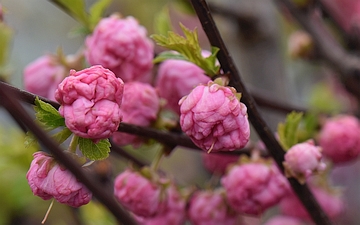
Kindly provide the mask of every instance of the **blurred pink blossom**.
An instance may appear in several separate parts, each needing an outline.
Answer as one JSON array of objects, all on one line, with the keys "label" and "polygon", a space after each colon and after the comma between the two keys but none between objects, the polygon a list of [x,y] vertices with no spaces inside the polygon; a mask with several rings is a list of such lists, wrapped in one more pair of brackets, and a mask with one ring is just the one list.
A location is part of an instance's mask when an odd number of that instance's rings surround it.
[{"label": "blurred pink blossom", "polygon": [[253,215],[259,215],[269,208],[277,204],[289,191],[290,187],[287,179],[283,176],[275,165],[268,165],[261,163],[254,162],[233,166],[226,175],[222,177],[221,182],[226,191],[227,200],[232,208],[238,212]]},{"label": "blurred pink blossom", "polygon": [[55,100],[55,91],[60,83],[66,76],[66,68],[58,60],[55,56],[49,55],[44,55],[27,65],[24,71],[24,84],[25,90],[37,95],[47,98],[51,100]]},{"label": "blurred pink blossom", "polygon": [[117,176],[114,182],[114,194],[117,200],[125,207],[133,213],[141,217],[152,217],[156,215],[160,212],[163,205],[161,199],[161,187],[153,182],[146,178],[138,172],[127,169]]},{"label": "blurred pink blossom", "polygon": [[191,221],[193,225],[220,225],[218,224],[227,225],[235,225],[239,224],[239,216],[233,211],[230,208],[227,204],[223,191],[219,190],[211,191],[213,190],[204,190],[202,191],[198,191],[194,193],[190,200],[188,211],[189,220]]},{"label": "blurred pink blossom", "polygon": [[[158,112],[160,108],[160,104],[159,97],[155,89],[150,85],[146,83],[136,82],[127,82],[124,86],[123,101],[122,99],[121,112],[123,117],[122,121],[128,123],[146,127],[156,120]],[[114,142],[119,145],[133,144],[135,147],[142,143],[142,139],[137,136],[121,132],[115,132],[112,137]]]},{"label": "blurred pink blossom", "polygon": [[335,163],[342,163],[356,160],[360,153],[360,124],[359,120],[355,117],[350,115],[339,115],[332,118],[327,119],[320,132],[318,138],[320,147],[322,147],[324,156],[328,157]]},{"label": "blurred pink blossom", "polygon": [[28,181],[30,187],[34,195],[38,196],[45,200],[51,199],[52,197],[61,203],[66,204],[73,207],[79,207],[86,204],[91,200],[92,196],[91,192],[89,192],[85,186],[79,182],[77,180],[67,169],[63,168],[55,162],[54,158],[43,152],[37,152],[33,154],[34,158],[27,173],[26,177]]},{"label": "blurred pink blossom", "polygon": [[91,65],[97,65],[99,64],[113,71],[115,74],[126,82],[135,81],[150,82],[151,78],[151,70],[153,66],[154,46],[153,42],[146,36],[147,32],[145,28],[139,25],[138,21],[134,18],[130,16],[125,18],[120,18],[118,15],[114,14],[112,16],[102,19],[95,28],[92,34],[87,37],[85,43],[86,47],[85,56],[88,61]]}]

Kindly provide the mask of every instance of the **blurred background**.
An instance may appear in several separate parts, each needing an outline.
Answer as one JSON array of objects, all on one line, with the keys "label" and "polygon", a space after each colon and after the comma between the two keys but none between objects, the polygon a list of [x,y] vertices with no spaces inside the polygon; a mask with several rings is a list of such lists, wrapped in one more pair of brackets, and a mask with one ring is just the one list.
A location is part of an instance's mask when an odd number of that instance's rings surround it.
[{"label": "blurred background", "polygon": [[[210,0],[214,7],[214,16],[228,48],[241,74],[252,92],[257,92],[282,102],[302,107],[316,106],[325,108],[330,107],[319,100],[326,100],[329,87],[329,77],[333,72],[316,63],[310,63],[305,60],[291,58],[288,45],[290,35],[299,27],[279,12],[273,1],[251,0]],[[49,1],[43,0],[1,0],[5,22],[13,31],[9,57],[6,68],[9,82],[16,87],[23,88],[22,75],[26,65],[46,53],[55,53],[60,45],[66,55],[73,54],[83,45],[84,36],[76,34],[80,24]],[[14,124],[7,113],[0,107],[0,224],[39,224],[43,217],[50,203],[32,195],[25,177],[34,153],[38,149],[25,149],[22,142],[24,135]],[[140,23],[147,28],[149,35],[154,33],[154,19],[166,4],[170,4],[172,23],[176,27],[180,21],[190,28],[198,27],[200,39],[204,48],[210,47],[196,17],[190,9],[187,1],[163,0],[152,1],[144,0],[114,0],[106,13],[119,12],[124,16],[131,15],[138,19]],[[200,152],[183,149],[177,149],[162,162],[162,169],[174,177],[180,185],[186,186],[190,185],[203,186],[211,176],[202,166]],[[58,225],[67,224],[115,224],[115,220],[96,200],[79,209],[73,209],[56,203],[46,224]],[[345,196],[348,207],[346,214],[340,220],[344,224],[360,224],[360,216],[355,210],[360,207],[359,180],[355,175],[360,171],[360,163],[355,163],[335,168],[333,183],[344,186]],[[105,164],[99,164],[99,171],[110,166],[112,177],[128,163],[117,156],[112,156]],[[274,131],[278,123],[284,120],[285,114],[262,108],[261,112]],[[133,153],[138,157],[148,161],[155,155],[153,149],[140,149]],[[352,108],[349,100],[343,101],[333,101],[337,107],[329,109],[335,112]],[[266,214],[276,213],[276,208]],[[256,134],[253,134],[253,140],[257,140]],[[94,1],[87,1],[90,6]],[[264,221],[268,216],[260,219]],[[254,224],[258,223],[256,218]]]}]

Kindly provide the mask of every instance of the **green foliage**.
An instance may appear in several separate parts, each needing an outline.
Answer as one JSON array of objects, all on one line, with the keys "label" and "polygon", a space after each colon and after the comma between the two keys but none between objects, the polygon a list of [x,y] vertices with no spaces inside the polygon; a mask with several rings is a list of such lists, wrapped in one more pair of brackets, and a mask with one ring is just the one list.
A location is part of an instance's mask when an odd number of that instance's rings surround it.
[{"label": "green foliage", "polygon": [[91,33],[94,28],[102,17],[104,12],[108,6],[109,6],[112,1],[113,0],[99,0],[92,5],[89,10],[89,13],[87,12],[84,0],[49,0],[58,6],[68,14],[83,25],[86,29],[85,28],[86,33]]},{"label": "green foliage", "polygon": [[35,199],[32,194],[25,177],[32,159],[32,153],[38,150],[31,147],[27,149],[24,148],[23,143],[24,137],[23,133],[11,128],[0,126],[0,181],[0,196],[1,194],[0,203],[0,224],[10,224],[10,217],[16,215],[19,217],[23,216],[30,204],[36,208],[38,206],[31,203]]},{"label": "green foliage", "polygon": [[86,12],[86,10],[84,0],[49,0],[51,1],[75,19],[81,23],[86,27],[89,27],[88,15]]},{"label": "green foliage", "polygon": [[314,86],[311,92],[311,94],[309,100],[309,107],[314,111],[323,113],[328,114],[338,114],[344,107],[344,106],[339,100],[335,94],[327,84],[323,83],[319,83]]},{"label": "green foliage", "polygon": [[39,145],[36,138],[31,132],[27,132],[25,137],[24,140],[24,145],[26,149],[30,148],[34,148],[39,149]]},{"label": "green foliage", "polygon": [[[220,67],[216,63],[216,55],[219,49],[215,47],[212,47],[212,54],[208,57],[203,57],[201,53],[202,50],[199,44],[197,30],[191,31],[184,26],[185,25],[180,24],[182,30],[185,36],[184,37],[169,30],[167,37],[163,35],[159,34],[155,34],[151,36],[157,43],[159,45],[178,52],[182,55],[184,59],[195,64],[204,70],[208,76],[212,76],[216,75],[219,71]],[[165,56],[168,56],[168,60],[175,57],[167,52],[166,55],[159,55],[160,59],[156,58],[153,62],[159,62],[167,59]]]},{"label": "green foliage", "polygon": [[7,61],[7,59],[9,55],[10,42],[11,42],[13,34],[13,31],[5,24],[1,22],[0,23],[0,67],[4,66]]},{"label": "green foliage", "polygon": [[81,151],[84,156],[91,160],[101,160],[107,158],[109,155],[111,145],[108,139],[103,139],[99,141],[99,142],[95,144],[91,139],[87,139],[79,137],[78,142],[80,151]]},{"label": "green foliage", "polygon": [[280,141],[281,144],[284,149],[287,150],[298,142],[298,136],[297,134],[299,125],[303,116],[303,113],[295,112],[291,112],[291,113],[287,115],[285,123],[279,123],[278,128],[278,133]]},{"label": "green foliage", "polygon": [[298,140],[299,142],[303,142],[310,139],[314,137],[319,128],[319,124],[318,115],[315,113],[306,113],[303,118],[301,123],[298,129]]},{"label": "green foliage", "polygon": [[105,11],[112,1],[113,0],[99,0],[91,6],[90,11],[89,20],[90,30],[92,31],[98,23],[102,17]]},{"label": "green foliage", "polygon": [[84,221],[84,224],[91,225],[100,225],[98,224],[105,225],[111,225],[116,224],[116,221],[113,215],[102,205],[96,201],[91,201],[89,204],[85,205],[80,208],[81,214]]},{"label": "green foliage", "polygon": [[36,96],[34,109],[36,112],[36,117],[39,122],[47,129],[51,130],[61,126],[65,126],[65,120],[53,106],[47,103],[42,101],[37,97]]},{"label": "green foliage", "polygon": [[155,32],[162,35],[166,35],[168,31],[174,30],[172,29],[171,20],[169,14],[169,9],[166,5],[161,11],[154,19],[154,28]]},{"label": "green foliage", "polygon": [[67,127],[63,129],[59,132],[51,136],[55,139],[56,142],[60,144],[64,142],[65,140],[69,138],[72,133]]}]

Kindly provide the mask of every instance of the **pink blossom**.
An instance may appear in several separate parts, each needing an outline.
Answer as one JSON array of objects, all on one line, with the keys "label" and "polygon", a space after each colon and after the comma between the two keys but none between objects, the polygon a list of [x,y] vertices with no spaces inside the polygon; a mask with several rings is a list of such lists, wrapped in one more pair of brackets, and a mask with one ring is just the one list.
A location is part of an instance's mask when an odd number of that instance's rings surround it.
[{"label": "pink blossom", "polygon": [[57,60],[55,56],[49,55],[44,55],[27,65],[24,71],[24,85],[26,90],[40,96],[47,98],[51,100],[55,100],[55,91],[57,87],[60,83],[67,75],[64,66]]},{"label": "pink blossom", "polygon": [[99,64],[113,71],[116,75],[118,77],[122,78],[125,82],[134,81],[138,81],[149,82],[151,78],[151,71],[153,64],[154,45],[151,40],[146,36],[147,32],[145,28],[139,25],[137,20],[133,17],[119,18],[119,16],[115,14],[107,18],[102,19],[95,28],[92,35],[88,36],[85,43],[86,47],[85,56],[88,61],[91,65],[95,65]]},{"label": "pink blossom", "polygon": [[77,180],[69,171],[57,164],[55,160],[50,156],[43,152],[37,152],[33,154],[34,158],[30,166],[30,168],[26,176],[30,187],[34,195],[38,196],[45,200],[51,199],[52,197],[61,203],[66,204],[73,207],[79,207],[86,204],[91,200],[92,196],[91,192],[89,192],[85,186],[79,182]]},{"label": "pink blossom", "polygon": [[203,165],[209,172],[221,175],[225,173],[228,166],[229,165],[238,161],[239,157],[238,155],[217,154],[215,154],[217,153],[203,153],[202,156]]},{"label": "pink blossom", "polygon": [[[150,85],[146,83],[136,82],[129,82],[124,85],[123,101],[122,99],[121,112],[123,117],[122,121],[128,123],[146,127],[156,120],[158,112],[160,108],[160,103],[158,95],[155,89]],[[138,137],[136,135],[132,135],[121,132],[115,132],[112,137],[116,144],[123,145],[132,144],[136,146],[141,144],[142,140]]]},{"label": "pink blossom", "polygon": [[162,205],[160,196],[161,190],[160,186],[152,182],[137,172],[127,169],[116,177],[114,184],[114,192],[116,199],[130,211],[138,216],[145,217],[152,217],[158,214],[160,210]]},{"label": "pink blossom", "polygon": [[[311,187],[311,190],[315,198],[324,211],[329,217],[330,219],[334,219],[340,216],[344,212],[345,206],[342,198],[341,197],[340,193],[332,193],[323,189],[316,187]],[[312,221],[310,216],[302,204],[298,199],[299,198],[292,192],[286,196],[280,203],[280,209],[283,214],[286,215],[298,218],[303,220]]]},{"label": "pink blossom", "polygon": [[306,142],[297,144],[293,146],[288,150],[284,156],[285,160],[283,164],[285,168],[285,174],[290,177],[294,177],[298,179],[302,183],[304,183],[306,178],[307,178],[314,173],[320,171],[324,170],[326,166],[321,160],[322,156],[320,147],[314,145],[314,142],[311,140]]},{"label": "pink blossom", "polygon": [[221,185],[225,188],[228,202],[230,206],[238,212],[254,215],[259,215],[267,209],[280,202],[284,195],[288,194],[289,188],[289,184],[285,177],[279,172],[278,168],[274,165],[269,166],[262,163],[253,163],[244,164],[231,167],[227,174],[221,179]]},{"label": "pink blossom", "polygon": [[298,219],[293,217],[281,215],[279,215],[271,218],[265,223],[262,225],[304,225],[301,220]]},{"label": "pink blossom", "polygon": [[59,112],[65,119],[66,126],[75,134],[81,137],[93,139],[95,142],[109,137],[117,130],[121,120],[120,106],[122,101],[123,89],[124,83],[120,78],[116,78],[114,74],[109,70],[98,65],[77,72],[74,70],[70,70],[70,75],[61,82],[58,87],[55,94],[55,98],[61,105]]},{"label": "pink blossom", "polygon": [[341,115],[331,118],[326,121],[319,134],[319,143],[323,150],[323,155],[331,159],[335,163],[339,163],[348,162],[357,159],[360,153],[360,124],[359,120],[355,117],[350,115]]},{"label": "pink blossom", "polygon": [[360,27],[360,2],[357,0],[323,0],[323,3],[337,23],[339,23],[346,32],[355,34]]},{"label": "pink blossom", "polygon": [[206,84],[211,79],[205,75],[203,70],[196,65],[190,62],[182,60],[166,60],[160,64],[157,77],[156,84],[156,88],[158,89],[160,97],[161,97],[167,100],[167,104],[166,107],[172,110],[177,113],[181,111],[178,103],[180,99],[184,96],[189,94],[192,89],[196,86],[200,84]]},{"label": "pink blossom", "polygon": [[221,86],[211,81],[209,81],[207,85],[199,85],[190,92],[190,94],[184,97],[179,101],[181,114],[180,119],[180,124],[182,129],[198,147],[208,152],[213,151],[230,151],[244,147],[248,142],[250,134],[250,129],[247,114],[247,107],[237,99],[235,89],[228,87]]},{"label": "pink blossom", "polygon": [[213,191],[207,190],[209,191],[198,191],[192,196],[189,204],[188,213],[189,219],[193,225],[220,225],[218,224],[227,225],[234,225],[238,224],[239,219],[236,213],[230,209],[226,202],[223,192],[219,190]]},{"label": "pink blossom", "polygon": [[186,219],[186,213],[185,208],[186,204],[185,200],[174,185],[171,185],[170,187],[166,189],[166,201],[164,201],[164,207],[160,210],[156,216],[149,218],[144,217],[138,218],[137,218],[139,223],[143,225],[158,225],[163,224],[180,225],[184,224],[184,223]]}]

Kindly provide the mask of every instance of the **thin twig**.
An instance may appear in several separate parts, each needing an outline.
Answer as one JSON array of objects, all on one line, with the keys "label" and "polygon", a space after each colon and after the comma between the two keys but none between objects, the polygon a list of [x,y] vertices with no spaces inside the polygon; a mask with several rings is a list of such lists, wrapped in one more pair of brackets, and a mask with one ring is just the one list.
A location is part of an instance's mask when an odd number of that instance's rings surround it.
[{"label": "thin twig", "polygon": [[344,49],[335,39],[330,33],[318,16],[313,12],[302,11],[297,8],[290,0],[275,0],[281,7],[285,7],[287,10],[297,21],[311,36],[314,42],[319,55],[327,64],[330,67],[334,69],[340,73],[340,78],[347,90],[351,93],[357,98],[358,102],[360,102],[360,58],[345,51]]},{"label": "thin twig", "polygon": [[[190,139],[189,137],[181,133],[178,133],[160,130],[149,127],[144,127],[131,124],[121,122],[118,131],[123,132],[140,136],[153,139],[168,146],[173,148],[179,145],[180,146],[185,147],[196,150],[200,150]],[[30,104],[34,104],[36,96],[29,92],[21,90],[6,83],[0,82],[0,88],[7,88],[19,96],[20,99],[25,102]],[[250,149],[243,149],[232,152],[225,152],[222,154],[238,154],[236,155],[245,154],[250,154]],[[61,106],[58,103],[45,98],[40,98],[41,100],[50,104],[57,109]],[[116,152],[119,149],[115,149]],[[122,151],[118,151],[119,154]]]},{"label": "thin twig", "polygon": [[59,147],[39,126],[35,124],[31,118],[25,111],[19,103],[14,96],[17,95],[8,88],[4,86],[0,88],[0,94],[1,104],[9,113],[12,117],[18,121],[21,121],[37,138],[52,154],[56,160],[63,165],[81,182],[88,188],[99,201],[103,203],[120,223],[129,224],[133,225],[137,224],[135,220],[131,217],[127,211],[125,211],[119,203],[117,203],[113,196],[109,193],[103,190],[103,188],[97,184],[95,180],[81,169],[80,165],[73,159],[64,153]]},{"label": "thin twig", "polygon": [[[230,74],[230,85],[236,88],[240,92],[242,93],[242,101],[248,108],[249,119],[259,136],[266,146],[270,154],[274,159],[282,171],[285,171],[282,164],[285,152],[277,141],[269,127],[263,119],[258,111],[256,104],[252,97],[249,93],[238,72],[233,61],[217,28],[210,11],[205,0],[190,0],[198,16],[204,30],[212,46],[218,47],[220,50],[218,54],[218,59],[224,72]],[[289,181],[293,189],[317,225],[328,225],[332,224],[328,217],[323,211],[306,185],[301,185],[296,179],[290,178]]]}]

